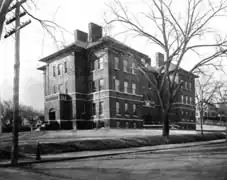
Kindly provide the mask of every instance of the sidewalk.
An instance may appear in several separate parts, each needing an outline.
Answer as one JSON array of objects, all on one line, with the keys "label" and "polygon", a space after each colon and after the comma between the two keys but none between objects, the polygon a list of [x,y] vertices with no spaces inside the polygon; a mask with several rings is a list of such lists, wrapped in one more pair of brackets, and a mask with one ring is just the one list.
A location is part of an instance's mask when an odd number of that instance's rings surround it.
[{"label": "sidewalk", "polygon": [[[226,142],[225,138],[220,140],[208,141],[199,142],[195,142],[182,144],[170,144],[154,146],[150,146],[134,148],[120,149],[109,150],[95,151],[85,151],[75,152],[65,153],[55,154],[41,155],[41,160],[35,160],[35,155],[34,157],[30,157],[19,160],[19,166],[32,164],[39,163],[52,162],[63,161],[81,159],[98,157],[115,155],[133,153],[139,152],[154,151],[168,149],[179,148],[203,145],[209,144],[222,143]],[[10,167],[10,161],[0,161],[0,167]]]}]

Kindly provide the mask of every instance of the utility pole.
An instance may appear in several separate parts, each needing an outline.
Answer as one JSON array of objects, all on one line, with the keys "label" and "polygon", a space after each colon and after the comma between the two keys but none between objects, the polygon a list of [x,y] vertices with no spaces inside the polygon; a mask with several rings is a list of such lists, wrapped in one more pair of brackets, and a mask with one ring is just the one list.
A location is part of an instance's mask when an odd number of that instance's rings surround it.
[{"label": "utility pole", "polygon": [[16,0],[16,4],[15,4],[9,8],[8,12],[9,12],[15,9],[15,16],[11,18],[6,21],[6,25],[7,25],[15,21],[15,28],[7,33],[4,37],[6,38],[12,35],[13,34],[15,34],[15,56],[14,69],[14,73],[13,100],[13,127],[12,134],[13,132],[12,141],[11,162],[14,165],[18,163],[18,122],[20,121],[19,110],[19,86],[20,66],[20,29],[21,29],[32,22],[30,20],[24,23],[20,24],[20,18],[26,14],[26,12],[20,13],[20,7],[22,3],[26,2],[26,0],[24,0],[20,1]]},{"label": "utility pole", "polygon": [[1,96],[1,92],[0,94],[0,133],[2,133],[2,109]]}]

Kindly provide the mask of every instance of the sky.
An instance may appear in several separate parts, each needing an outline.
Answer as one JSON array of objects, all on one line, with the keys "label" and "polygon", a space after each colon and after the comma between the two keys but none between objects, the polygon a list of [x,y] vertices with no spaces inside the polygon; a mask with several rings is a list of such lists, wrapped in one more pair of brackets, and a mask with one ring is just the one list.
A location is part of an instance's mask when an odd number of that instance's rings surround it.
[{"label": "sky", "polygon": [[[36,68],[41,65],[39,59],[59,50],[55,42],[46,34],[44,35],[41,25],[32,19],[32,23],[21,30],[20,63],[21,61],[20,78],[20,103],[32,106],[37,109],[43,110],[44,104],[43,73]],[[104,25],[104,17],[108,16],[107,4],[109,0],[99,0],[95,1],[87,0],[43,0],[36,0],[37,6],[35,10],[33,8],[29,10],[32,14],[41,19],[45,19],[52,20],[66,29],[69,33],[64,33],[64,39],[60,33],[56,33],[56,38],[59,40],[64,40],[64,44],[71,44],[73,41],[73,32],[76,28],[86,32],[88,31],[88,23],[93,22],[100,25]],[[12,37],[5,39],[1,38],[0,49],[0,91],[1,99],[12,99],[13,89],[13,75],[14,53],[14,38]],[[116,36],[117,39],[138,50],[150,56],[153,63],[155,54],[159,50],[142,38],[125,38],[129,36],[122,35],[120,36]],[[130,6],[130,11],[140,10],[142,13],[144,10],[144,4],[140,5],[142,0],[123,0],[122,2]],[[193,65],[193,60],[187,61],[181,65],[186,69]],[[114,26],[112,29],[112,35],[121,30],[120,27]],[[224,25],[219,21],[215,21],[216,25],[226,30],[226,25]],[[25,21],[30,18],[27,15],[20,20]],[[148,28],[153,28],[147,25]]]}]

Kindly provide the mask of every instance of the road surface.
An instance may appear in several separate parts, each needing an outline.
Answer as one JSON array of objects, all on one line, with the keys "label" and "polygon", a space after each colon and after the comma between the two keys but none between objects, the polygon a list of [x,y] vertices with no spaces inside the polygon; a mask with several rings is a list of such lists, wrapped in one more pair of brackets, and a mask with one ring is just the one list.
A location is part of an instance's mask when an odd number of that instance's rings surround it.
[{"label": "road surface", "polygon": [[211,180],[227,180],[227,143],[219,143],[217,144],[212,144],[183,148],[178,148],[166,150],[162,150],[147,152],[113,156],[67,161],[51,163],[34,164],[34,165],[17,168],[0,168],[0,179],[7,179],[26,180],[30,179],[67,180],[71,179],[80,180],[90,179],[97,180],[134,180],[138,179],[141,180],[152,179],[191,180],[198,180],[202,179]]}]

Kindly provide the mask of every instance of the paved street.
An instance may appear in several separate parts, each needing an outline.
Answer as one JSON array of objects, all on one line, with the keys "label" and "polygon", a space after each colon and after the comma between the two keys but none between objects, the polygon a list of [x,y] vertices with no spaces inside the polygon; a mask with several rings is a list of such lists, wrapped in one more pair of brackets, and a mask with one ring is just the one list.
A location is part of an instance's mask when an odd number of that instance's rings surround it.
[{"label": "paved street", "polygon": [[148,152],[130,154],[86,159],[51,163],[36,164],[29,166],[18,168],[0,168],[0,179],[15,179],[19,180],[36,179],[76,179],[80,180],[91,179],[103,180],[122,179],[164,179],[172,179],[176,180],[185,179],[189,180],[206,179],[214,179],[227,180],[227,143],[219,143],[217,144],[210,144],[198,146],[165,150],[160,150]]}]

